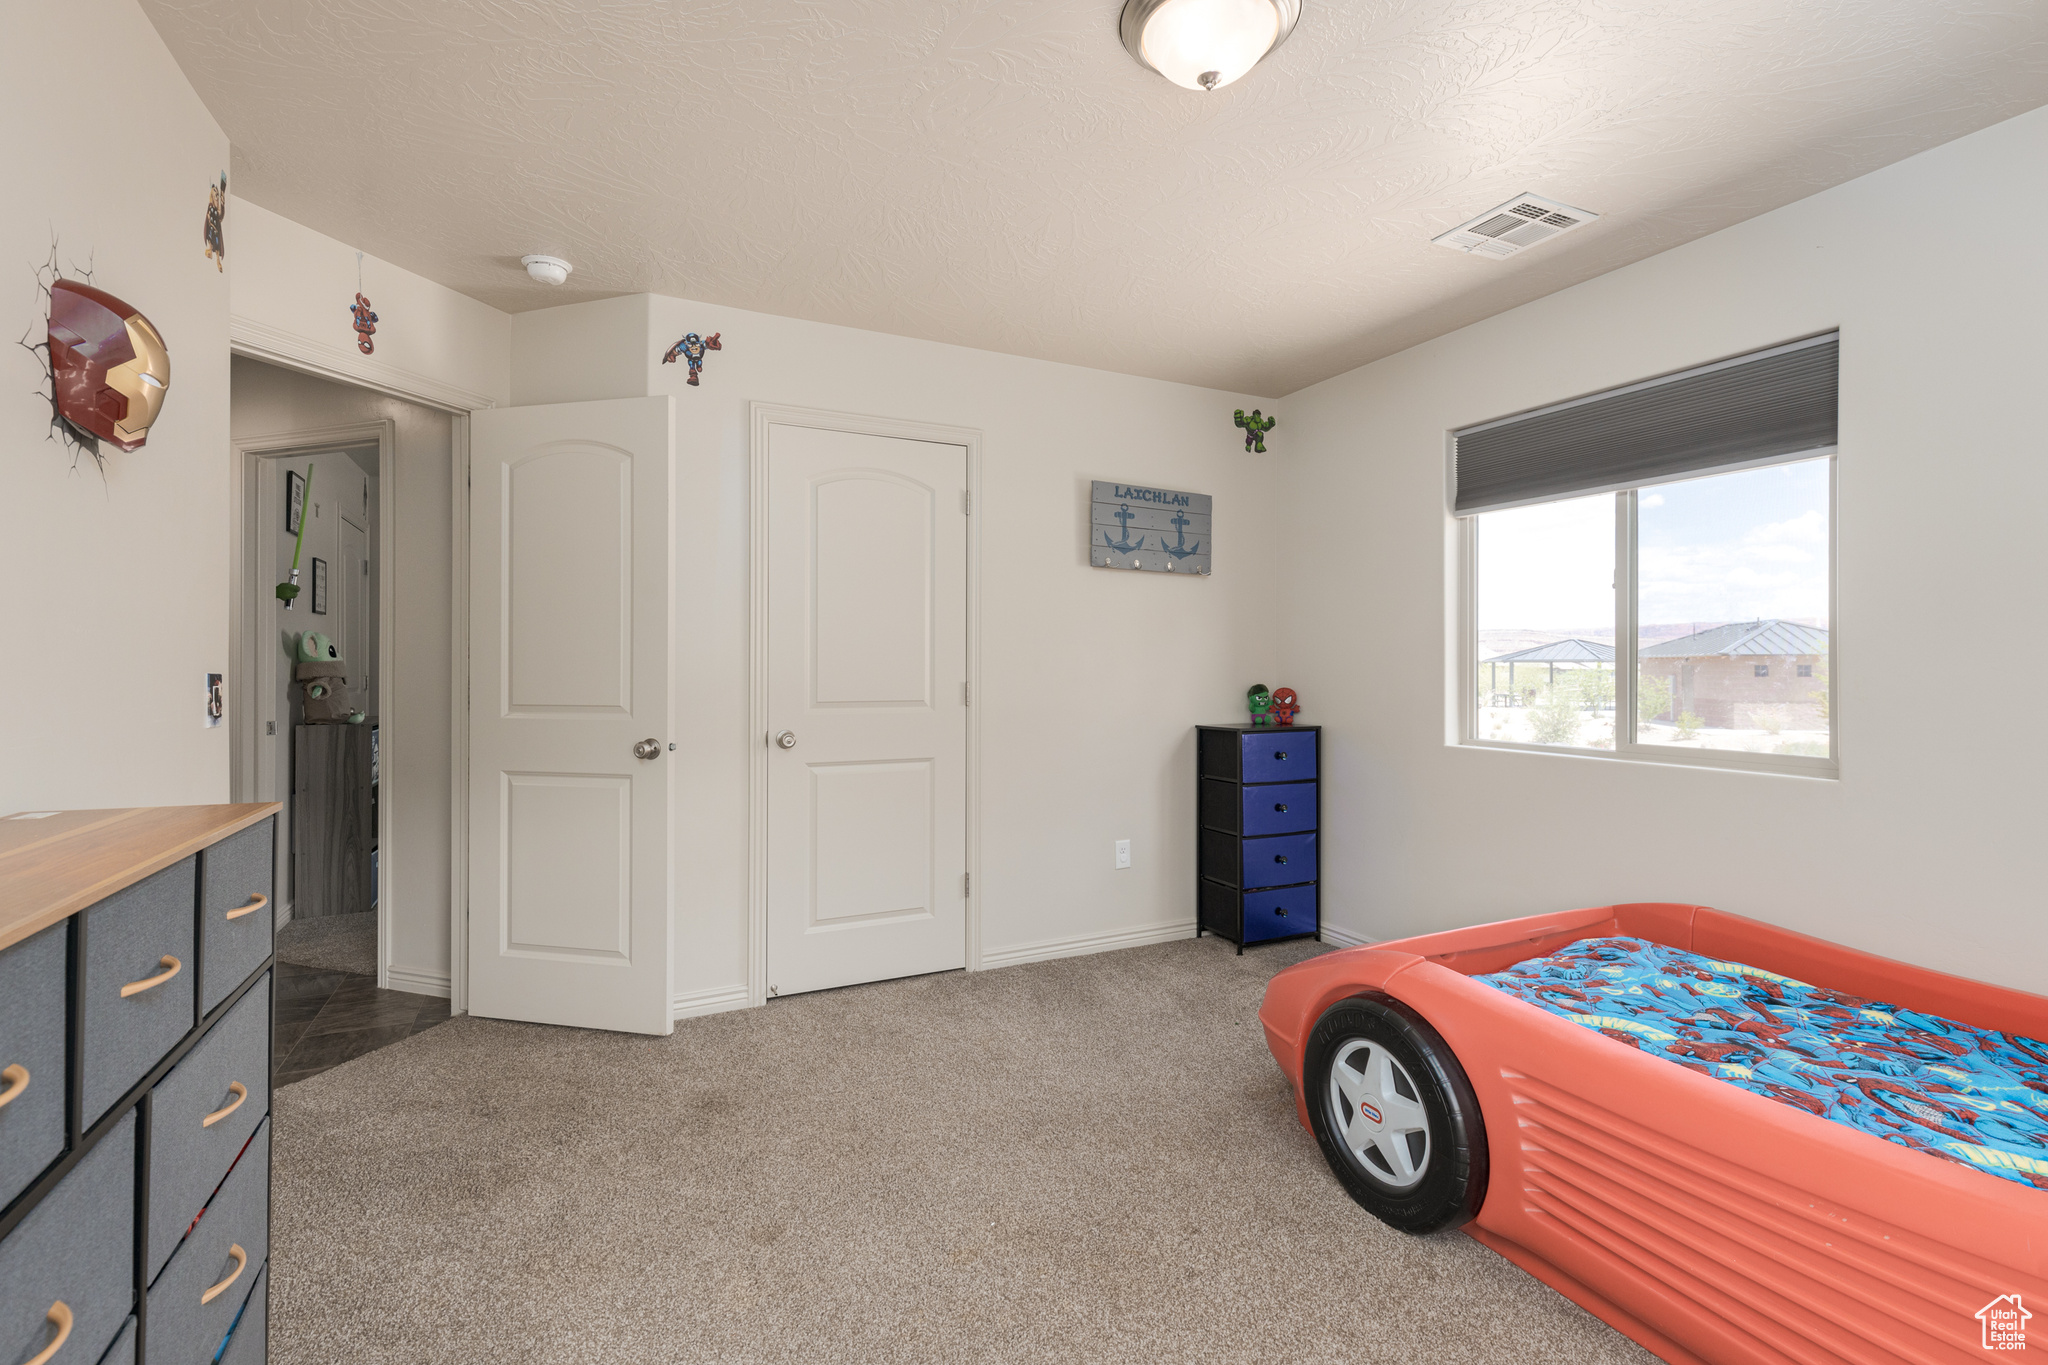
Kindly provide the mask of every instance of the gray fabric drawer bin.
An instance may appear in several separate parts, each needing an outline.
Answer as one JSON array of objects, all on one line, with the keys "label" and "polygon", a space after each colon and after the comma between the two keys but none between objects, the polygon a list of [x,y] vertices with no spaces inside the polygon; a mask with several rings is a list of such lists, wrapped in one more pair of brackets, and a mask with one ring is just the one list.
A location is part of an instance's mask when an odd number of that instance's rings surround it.
[{"label": "gray fabric drawer bin", "polygon": [[[83,1123],[90,1127],[194,1026],[193,948],[196,859],[189,858],[84,910],[85,947],[83,1057]],[[165,978],[124,998],[120,992],[126,986],[157,978]],[[160,960],[168,955],[178,963],[174,975]]]},{"label": "gray fabric drawer bin", "polygon": [[63,1152],[66,1075],[65,1012],[68,947],[68,928],[62,922],[0,952],[0,1074],[0,1092],[11,1096],[0,1108],[0,1208],[8,1204]]},{"label": "gray fabric drawer bin", "polygon": [[233,1326],[227,1349],[220,1365],[264,1365],[267,1360],[267,1266],[246,1300],[239,1319]]},{"label": "gray fabric drawer bin", "polygon": [[[243,1288],[257,1280],[267,1259],[270,1127],[265,1123],[148,1292],[148,1359],[152,1362],[201,1365],[211,1360],[246,1298]],[[233,1276],[233,1280],[209,1302],[201,1303],[204,1293]],[[239,1246],[244,1254],[239,1271],[232,1249]]]},{"label": "gray fabric drawer bin", "polygon": [[[148,1279],[153,1280],[269,1110],[270,977],[267,973],[152,1090],[151,1137],[149,1154]],[[205,1117],[233,1105],[234,1110],[207,1127]],[[229,1088],[237,1083],[245,1089],[239,1100]]]},{"label": "gray fabric drawer bin", "polygon": [[133,1262],[135,1175],[135,1118],[124,1115],[56,1188],[47,1195],[0,1246],[0,1361],[15,1362],[31,1358],[54,1340],[55,1328],[46,1318],[53,1304],[63,1302],[73,1317],[71,1334],[56,1360],[97,1361],[134,1310]]},{"label": "gray fabric drawer bin", "polygon": [[[200,856],[202,985],[202,1013],[210,1013],[271,955],[274,923],[273,888],[274,819],[266,819],[204,850]],[[264,903],[253,911],[247,909],[260,895]]]},{"label": "gray fabric drawer bin", "polygon": [[[136,1319],[132,1314],[121,1329],[113,1344],[102,1358],[98,1365],[135,1365],[136,1357]],[[61,1360],[61,1350],[56,1360]]]}]

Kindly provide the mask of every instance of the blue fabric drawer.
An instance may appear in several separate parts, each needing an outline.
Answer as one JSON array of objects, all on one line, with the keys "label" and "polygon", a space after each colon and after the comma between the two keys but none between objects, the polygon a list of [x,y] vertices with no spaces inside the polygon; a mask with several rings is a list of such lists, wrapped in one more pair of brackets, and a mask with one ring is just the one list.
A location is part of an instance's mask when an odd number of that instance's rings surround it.
[{"label": "blue fabric drawer", "polygon": [[[203,1364],[213,1359],[246,1299],[241,1287],[255,1283],[267,1261],[268,1241],[270,1128],[263,1124],[149,1290],[146,1352],[148,1361]],[[226,1280],[228,1285],[210,1301],[203,1301],[207,1292]],[[238,1264],[233,1252],[238,1246],[243,1254]]]},{"label": "blue fabric drawer", "polygon": [[1246,889],[1315,881],[1317,877],[1317,834],[1307,833],[1245,839],[1242,844],[1242,861],[1243,873],[1240,885]]},{"label": "blue fabric drawer", "polygon": [[[156,1086],[152,1093],[152,1134],[149,1154],[150,1202],[146,1244],[148,1277],[153,1281],[268,1112],[271,1026],[271,979],[267,973]],[[207,1127],[208,1115],[232,1105],[233,1110]],[[237,1100],[229,1088],[240,1083],[246,1092]]]},{"label": "blue fabric drawer", "polygon": [[220,1359],[220,1365],[264,1365],[267,1360],[267,1266],[259,1275],[232,1328]]},{"label": "blue fabric drawer", "polygon": [[1289,784],[1242,787],[1242,813],[1241,832],[1248,837],[1313,830],[1317,828],[1317,785],[1313,781]]},{"label": "blue fabric drawer", "polygon": [[[201,891],[203,982],[202,1014],[209,1014],[272,955],[274,911],[272,903],[274,820],[267,818],[205,850],[201,857]],[[247,909],[260,896],[264,902],[256,910]]]},{"label": "blue fabric drawer", "polygon": [[1248,943],[1315,932],[1319,928],[1317,887],[1312,885],[1244,893],[1242,905],[1242,941]]},{"label": "blue fabric drawer", "polygon": [[[193,962],[196,859],[190,857],[84,910],[83,1123],[92,1125],[194,1027]],[[121,995],[126,986],[135,986],[134,994]]]},{"label": "blue fabric drawer", "polygon": [[0,1070],[13,1072],[0,1085],[11,1097],[0,1109],[0,1207],[9,1203],[64,1151],[66,1070],[67,926],[60,922],[0,952]]},{"label": "blue fabric drawer", "polygon": [[1242,782],[1257,783],[1312,780],[1317,777],[1317,732],[1278,728],[1270,732],[1249,733],[1242,736]]},{"label": "blue fabric drawer", "polygon": [[131,1314],[105,1355],[101,1359],[98,1365],[136,1365],[136,1317]]},{"label": "blue fabric drawer", "polygon": [[46,1317],[53,1303],[63,1302],[73,1315],[71,1334],[55,1361],[97,1362],[122,1329],[134,1307],[134,1229],[136,1181],[136,1120],[131,1112],[123,1116],[0,1245],[0,1359],[11,1364],[31,1358],[50,1344],[56,1330]]}]

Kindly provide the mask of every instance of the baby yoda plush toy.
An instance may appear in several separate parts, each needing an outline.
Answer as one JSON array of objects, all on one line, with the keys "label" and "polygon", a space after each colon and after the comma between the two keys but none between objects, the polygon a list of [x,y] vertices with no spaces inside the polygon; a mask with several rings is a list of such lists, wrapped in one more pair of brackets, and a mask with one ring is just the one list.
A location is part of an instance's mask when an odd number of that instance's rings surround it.
[{"label": "baby yoda plush toy", "polygon": [[319,632],[307,631],[298,637],[295,647],[295,679],[301,684],[304,721],[309,724],[362,723],[365,714],[353,705],[344,666],[338,648],[330,638]]}]

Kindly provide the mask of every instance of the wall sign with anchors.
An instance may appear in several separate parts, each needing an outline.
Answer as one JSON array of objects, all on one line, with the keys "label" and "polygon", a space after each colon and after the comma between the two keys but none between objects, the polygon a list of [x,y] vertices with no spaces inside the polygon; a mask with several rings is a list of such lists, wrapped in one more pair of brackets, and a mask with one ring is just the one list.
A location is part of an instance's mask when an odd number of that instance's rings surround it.
[{"label": "wall sign with anchors", "polygon": [[1211,574],[1213,553],[1212,496],[1110,481],[1092,481],[1089,532],[1090,564],[1099,567],[1204,576]]}]

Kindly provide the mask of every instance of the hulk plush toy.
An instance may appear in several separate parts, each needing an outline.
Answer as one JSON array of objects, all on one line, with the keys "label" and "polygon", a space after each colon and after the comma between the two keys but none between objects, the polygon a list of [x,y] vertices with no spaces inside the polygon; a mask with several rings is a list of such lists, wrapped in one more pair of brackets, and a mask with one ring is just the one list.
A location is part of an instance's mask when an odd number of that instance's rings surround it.
[{"label": "hulk plush toy", "polygon": [[1272,696],[1268,688],[1263,684],[1255,684],[1247,691],[1247,702],[1251,717],[1251,723],[1256,726],[1270,725],[1274,722],[1271,714]]}]

